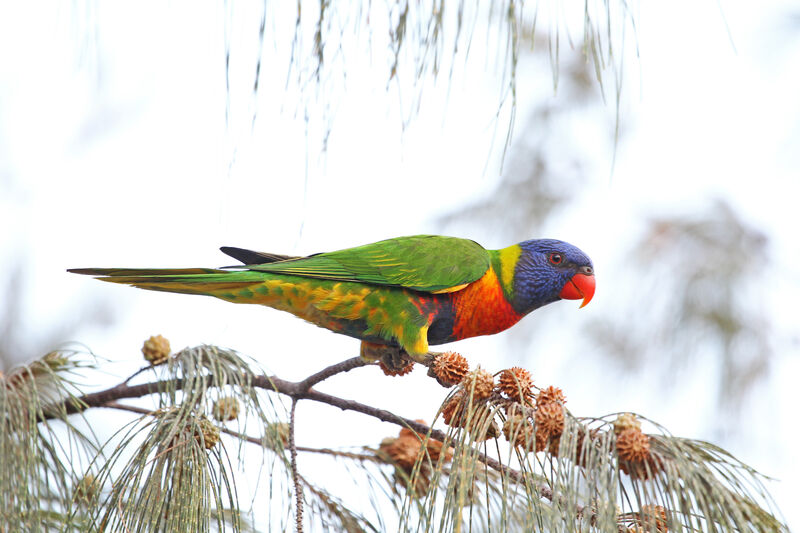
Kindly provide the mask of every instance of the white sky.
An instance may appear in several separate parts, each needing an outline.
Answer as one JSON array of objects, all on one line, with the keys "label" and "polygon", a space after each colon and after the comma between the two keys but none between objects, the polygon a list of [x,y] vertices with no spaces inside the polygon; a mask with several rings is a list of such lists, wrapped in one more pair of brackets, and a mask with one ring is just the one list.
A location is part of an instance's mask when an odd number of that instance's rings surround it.
[{"label": "white sky", "polygon": [[[176,348],[205,342],[237,348],[284,378],[293,379],[355,354],[356,343],[270,310],[110,286],[66,274],[64,268],[82,266],[216,266],[228,263],[216,249],[224,244],[288,253],[311,253],[369,242],[391,236],[435,231],[434,218],[490,191],[498,177],[497,150],[489,152],[498,94],[496,72],[478,45],[470,51],[474,66],[458,69],[449,90],[446,75],[426,87],[419,115],[402,131],[400,109],[409,110],[414,92],[386,91],[386,50],[376,42],[368,59],[354,46],[335,59],[348,67],[347,90],[336,89],[335,79],[305,95],[331,103],[333,122],[326,156],[316,157],[321,125],[312,119],[307,133],[295,92],[286,92],[285,35],[293,30],[292,13],[274,13],[274,27],[268,26],[261,96],[255,103],[251,92],[260,8],[239,5],[233,14],[178,2],[82,7],[54,2],[49,9],[18,2],[0,7],[0,194],[0,263],[22,254],[28,261],[30,293],[26,315],[30,331],[75,311],[86,296],[110,300],[121,318],[114,329],[84,328],[77,339],[105,357],[120,361],[119,372],[138,367],[138,348],[145,337],[162,332]],[[603,267],[616,264],[635,233],[636,221],[650,212],[679,213],[721,194],[771,238],[775,265],[765,291],[774,317],[777,358],[768,382],[745,409],[746,436],[722,443],[743,460],[782,482],[771,487],[790,525],[800,526],[794,503],[800,494],[800,462],[794,460],[800,367],[797,313],[790,306],[800,298],[797,197],[800,174],[800,26],[785,15],[792,2],[722,2],[645,2],[637,14],[639,60],[626,62],[622,138],[610,178],[611,146],[601,133],[614,122],[611,104],[603,117],[575,117],[579,149],[592,155],[591,179],[568,214],[549,224],[551,236],[576,243],[593,257],[598,271],[598,295],[589,307],[578,312],[566,303],[536,312],[564,317],[576,329],[610,307],[616,288],[603,285]],[[715,370],[698,363],[696,376],[671,399],[630,382],[618,388],[618,371],[599,361],[537,357],[528,363],[539,383],[562,386],[576,414],[599,414],[623,409],[641,412],[683,436],[700,437],[717,404],[702,382]],[[401,381],[358,373],[325,383],[325,390],[378,403],[412,419],[432,415],[445,393],[419,370]],[[376,444],[396,428],[301,404],[298,442],[309,445]],[[550,82],[531,61],[522,60],[519,81],[519,134],[531,96],[550,95]],[[494,371],[491,354],[504,350],[503,339],[489,338],[459,342],[457,350]],[[224,43],[227,31],[232,49],[230,122],[225,123]],[[508,246],[500,233],[487,247]],[[354,426],[344,435],[335,431],[343,421]]]}]

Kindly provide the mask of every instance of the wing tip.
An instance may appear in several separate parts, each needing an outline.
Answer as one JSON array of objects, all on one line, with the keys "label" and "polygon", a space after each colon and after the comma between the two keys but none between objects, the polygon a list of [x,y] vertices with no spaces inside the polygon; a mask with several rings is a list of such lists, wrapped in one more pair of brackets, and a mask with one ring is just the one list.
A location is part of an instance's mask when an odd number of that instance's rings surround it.
[{"label": "wing tip", "polygon": [[99,275],[99,269],[93,268],[70,268],[65,270],[69,273],[85,275]]}]

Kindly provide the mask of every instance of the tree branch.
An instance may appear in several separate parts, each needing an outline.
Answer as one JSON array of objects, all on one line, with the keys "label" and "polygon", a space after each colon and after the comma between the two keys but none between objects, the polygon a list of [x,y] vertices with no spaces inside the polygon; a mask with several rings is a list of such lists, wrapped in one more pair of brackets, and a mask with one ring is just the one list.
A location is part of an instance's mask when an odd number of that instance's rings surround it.
[{"label": "tree branch", "polygon": [[[314,390],[312,386],[334,375],[372,364],[358,357],[354,357],[328,367],[298,382],[287,381],[275,376],[253,376],[252,385],[256,387],[286,395],[295,401],[305,399],[364,414],[383,421],[409,428],[420,434],[444,442],[450,439],[445,433],[411,419],[402,417],[390,411]],[[127,398],[137,398],[163,391],[168,382],[176,389],[183,389],[183,379],[157,381],[133,386],[123,383],[105,390],[88,394],[73,400],[65,400],[62,405],[56,406],[65,408],[67,414],[78,413],[92,407],[106,407],[126,410],[142,414],[150,414],[149,410],[117,403],[116,400]],[[476,458],[491,468],[507,476],[517,482],[526,482],[524,473],[504,465],[499,461],[481,452],[476,452]],[[551,489],[545,485],[541,485],[537,488],[541,496],[552,501],[553,497]],[[247,436],[246,440],[261,444],[258,439]],[[222,429],[227,433],[238,436],[236,432]],[[54,414],[46,414],[45,417],[52,418]]]}]

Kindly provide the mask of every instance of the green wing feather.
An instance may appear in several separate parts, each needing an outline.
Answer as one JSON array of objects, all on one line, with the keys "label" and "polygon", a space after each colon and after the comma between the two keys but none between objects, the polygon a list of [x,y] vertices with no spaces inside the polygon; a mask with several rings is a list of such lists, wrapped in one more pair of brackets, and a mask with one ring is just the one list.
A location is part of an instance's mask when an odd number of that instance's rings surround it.
[{"label": "green wing feather", "polygon": [[485,274],[491,264],[489,254],[482,246],[471,240],[450,237],[426,235],[390,239],[353,248],[306,257],[258,265],[248,265],[244,267],[251,271],[293,275],[311,278],[367,283],[376,285],[397,286],[425,292],[445,291],[475,281]]},{"label": "green wing feather", "polygon": [[490,256],[483,247],[471,240],[440,236],[420,235],[391,239],[353,248],[306,257],[281,260],[279,256],[246,251],[263,260],[268,255],[271,262],[223,270],[202,268],[166,269],[88,268],[68,270],[74,273],[100,276],[102,280],[156,290],[202,294],[225,288],[238,288],[269,279],[271,274],[299,276],[306,278],[365,283],[374,285],[402,287],[424,292],[448,292],[458,290],[484,276],[490,265]]}]

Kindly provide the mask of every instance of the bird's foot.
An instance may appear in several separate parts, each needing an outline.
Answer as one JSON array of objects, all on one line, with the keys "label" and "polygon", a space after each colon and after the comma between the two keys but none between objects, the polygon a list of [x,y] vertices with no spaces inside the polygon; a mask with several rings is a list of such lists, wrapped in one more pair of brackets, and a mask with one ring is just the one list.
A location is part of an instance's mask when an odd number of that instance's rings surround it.
[{"label": "bird's foot", "polygon": [[382,360],[385,353],[389,350],[399,350],[399,347],[393,347],[388,345],[363,341],[362,340],[360,348],[360,357],[366,361],[372,362]]},{"label": "bird's foot", "polygon": [[[393,375],[399,374],[401,375],[410,370],[410,366],[415,362],[419,362],[424,364],[424,362],[417,357],[413,357],[400,347],[362,341],[361,346],[361,358],[370,361],[379,361],[385,372],[387,371]],[[423,359],[427,356],[420,356]]]}]

